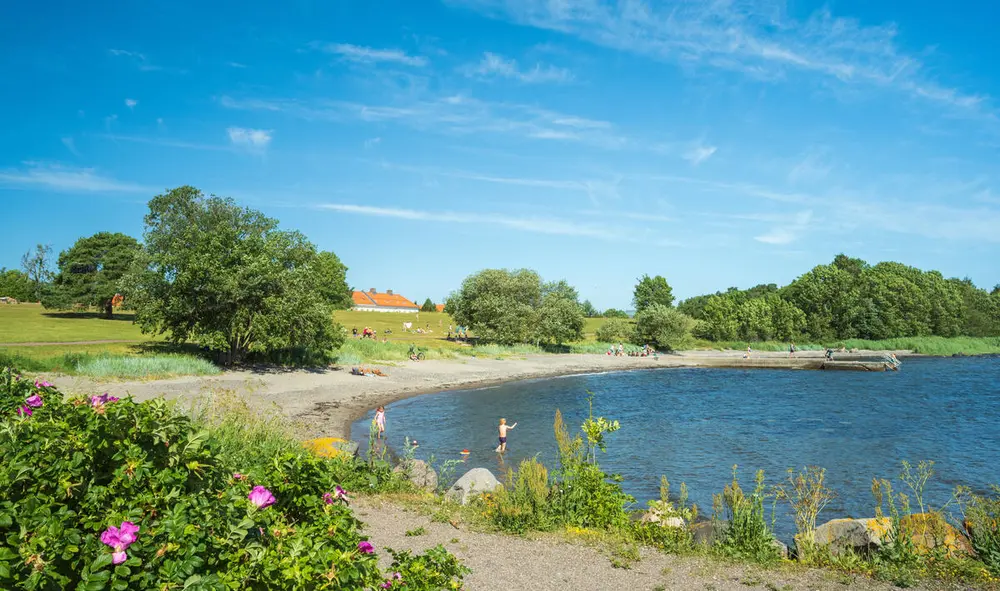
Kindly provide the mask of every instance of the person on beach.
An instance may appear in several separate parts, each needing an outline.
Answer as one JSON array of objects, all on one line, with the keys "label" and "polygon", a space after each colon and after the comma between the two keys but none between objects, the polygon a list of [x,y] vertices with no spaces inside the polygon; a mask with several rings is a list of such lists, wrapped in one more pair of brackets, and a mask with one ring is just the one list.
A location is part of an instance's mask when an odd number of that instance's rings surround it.
[{"label": "person on beach", "polygon": [[378,428],[378,433],[377,437],[381,440],[384,436],[385,430],[385,425],[386,419],[385,410],[383,406],[379,406],[375,414],[374,421]]},{"label": "person on beach", "polygon": [[751,347],[752,346],[748,345],[746,353],[744,355],[744,359],[749,359],[751,356],[751,351],[752,353]]},{"label": "person on beach", "polygon": [[515,428],[517,425],[516,421],[513,425],[506,425],[506,418],[501,418],[499,423],[498,430],[499,438],[498,436],[499,444],[496,449],[496,452],[503,453],[506,451],[507,437],[508,430]]},{"label": "person on beach", "polygon": [[796,348],[794,342],[791,342],[789,346],[789,356],[790,358],[794,357],[795,351],[796,353]]}]

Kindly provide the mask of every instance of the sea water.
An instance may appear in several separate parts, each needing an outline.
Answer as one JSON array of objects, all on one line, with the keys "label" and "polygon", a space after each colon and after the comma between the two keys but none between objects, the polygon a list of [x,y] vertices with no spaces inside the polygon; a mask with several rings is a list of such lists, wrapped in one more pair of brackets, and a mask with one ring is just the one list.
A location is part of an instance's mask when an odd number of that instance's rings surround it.
[{"label": "sea water", "polygon": [[[666,475],[675,494],[683,481],[704,514],[711,512],[712,493],[721,492],[737,464],[743,490],[752,488],[754,471],[764,469],[768,485],[785,482],[787,468],[825,467],[827,485],[837,493],[818,521],[842,517],[870,517],[875,513],[870,484],[874,477],[893,479],[894,489],[909,492],[898,480],[902,462],[934,461],[934,477],[928,482],[924,501],[938,508],[948,502],[956,485],[963,484],[983,493],[1000,481],[1000,357],[909,358],[898,372],[874,372],[713,369],[667,369],[610,373],[515,382],[489,388],[424,395],[387,405],[389,445],[402,451],[404,437],[418,440],[417,458],[434,457],[439,466],[447,459],[463,460],[454,476],[478,466],[501,472],[534,455],[551,468],[558,466],[552,424],[557,408],[573,433],[588,415],[587,392],[593,392],[593,415],[621,421],[621,430],[606,436],[608,451],[597,455],[606,472],[621,474],[624,488],[642,504],[658,496],[660,475]],[[502,416],[518,426],[510,432],[506,456],[497,455],[497,423]],[[788,509],[778,505],[777,532],[787,540],[795,529]],[[371,414],[355,423],[352,433],[365,450]]]}]

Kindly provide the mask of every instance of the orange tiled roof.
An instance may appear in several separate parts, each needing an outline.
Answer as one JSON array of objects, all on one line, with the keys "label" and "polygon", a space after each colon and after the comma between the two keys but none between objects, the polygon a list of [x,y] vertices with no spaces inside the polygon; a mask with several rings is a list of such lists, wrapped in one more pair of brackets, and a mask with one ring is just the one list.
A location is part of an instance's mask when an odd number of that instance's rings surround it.
[{"label": "orange tiled roof", "polygon": [[445,307],[445,304],[436,304],[436,308],[437,312],[443,312]]},{"label": "orange tiled roof", "polygon": [[398,294],[361,292],[355,291],[352,295],[355,305],[373,305],[381,307],[408,308],[419,309],[419,306]]},{"label": "orange tiled roof", "polygon": [[355,305],[372,305],[375,303],[368,296],[365,292],[357,291],[353,291],[352,295],[353,301]]}]

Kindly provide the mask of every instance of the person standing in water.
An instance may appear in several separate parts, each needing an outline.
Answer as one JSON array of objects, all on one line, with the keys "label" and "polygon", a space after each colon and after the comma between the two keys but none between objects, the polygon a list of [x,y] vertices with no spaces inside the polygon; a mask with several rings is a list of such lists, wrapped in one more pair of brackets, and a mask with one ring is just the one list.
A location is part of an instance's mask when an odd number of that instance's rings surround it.
[{"label": "person standing in water", "polygon": [[515,428],[517,424],[516,422],[512,425],[507,426],[505,418],[501,418],[499,423],[498,430],[499,438],[498,436],[499,444],[496,449],[496,452],[503,453],[506,451],[507,437],[508,430]]},{"label": "person standing in water", "polygon": [[383,406],[379,406],[375,414],[374,421],[376,424],[378,429],[378,433],[377,437],[381,440],[384,436],[385,430],[385,423],[386,419],[385,410]]}]

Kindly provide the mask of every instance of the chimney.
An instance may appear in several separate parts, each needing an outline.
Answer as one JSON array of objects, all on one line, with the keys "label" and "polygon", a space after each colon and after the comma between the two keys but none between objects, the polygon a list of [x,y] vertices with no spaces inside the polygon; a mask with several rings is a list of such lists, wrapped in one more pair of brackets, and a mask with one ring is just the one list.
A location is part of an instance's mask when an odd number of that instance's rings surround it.
[{"label": "chimney", "polygon": [[370,288],[369,293],[374,294],[376,294],[377,293],[375,288]]},{"label": "chimney", "polygon": [[393,291],[391,290],[387,290],[387,295],[393,295]]}]

